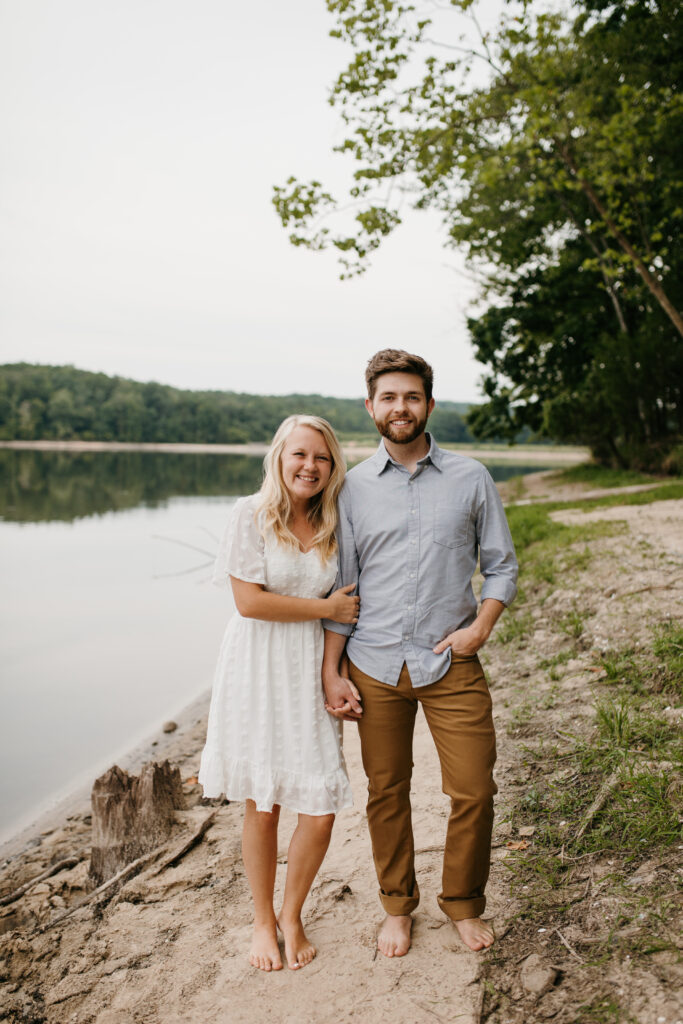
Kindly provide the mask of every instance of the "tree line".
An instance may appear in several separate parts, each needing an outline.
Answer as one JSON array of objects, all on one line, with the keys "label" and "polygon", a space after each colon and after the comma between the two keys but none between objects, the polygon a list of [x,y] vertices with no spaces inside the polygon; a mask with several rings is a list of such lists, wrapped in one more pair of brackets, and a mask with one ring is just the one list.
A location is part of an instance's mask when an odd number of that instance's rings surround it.
[{"label": "tree line", "polygon": [[[232,392],[183,390],[153,382],[147,383],[80,370],[72,366],[48,366],[22,363],[0,366],[0,440],[37,440],[41,439],[197,443],[269,442],[281,420],[297,412],[325,417],[344,438],[375,433],[362,399],[344,399],[315,395],[264,396]],[[429,423],[439,441],[468,443],[474,440],[461,415],[468,406],[444,401],[435,411]]]},{"label": "tree line", "polygon": [[[476,354],[485,367],[485,402],[472,413],[469,423],[477,437],[515,436],[523,426],[561,440],[589,444],[598,460],[624,466],[680,468],[683,461],[683,285],[681,139],[683,135],[683,7],[678,0],[574,0],[563,9],[524,2],[505,4],[496,29],[480,29],[485,0],[453,0],[423,8],[406,0],[326,0],[336,24],[331,33],[352,47],[352,58],[331,87],[330,102],[339,109],[347,136],[336,148],[356,162],[350,194],[338,200],[318,181],[302,182],[293,177],[275,189],[273,201],[293,244],[336,251],[345,277],[364,271],[372,253],[399,224],[408,201],[417,209],[435,208],[443,219],[448,244],[464,251],[481,286],[483,311],[468,322]],[[476,42],[466,42],[461,32],[467,23]]]}]

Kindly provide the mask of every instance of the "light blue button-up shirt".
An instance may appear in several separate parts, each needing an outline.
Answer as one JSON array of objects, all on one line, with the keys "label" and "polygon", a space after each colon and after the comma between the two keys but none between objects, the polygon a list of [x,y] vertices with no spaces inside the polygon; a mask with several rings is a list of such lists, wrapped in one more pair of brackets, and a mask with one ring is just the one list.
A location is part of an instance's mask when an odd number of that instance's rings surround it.
[{"label": "light blue button-up shirt", "polygon": [[500,497],[488,471],[476,460],[439,448],[428,434],[430,448],[413,473],[390,457],[382,441],[375,455],[349,471],[339,499],[339,571],[334,588],[357,582],[362,605],[356,627],[324,620],[324,628],[349,636],[346,653],[362,672],[395,686],[405,661],[414,687],[428,685],[442,678],[450,667],[451,648],[438,655],[431,649],[449,634],[472,623],[478,611],[471,583],[478,561],[484,580],[480,599],[494,598],[508,605],[516,595],[517,561]]}]

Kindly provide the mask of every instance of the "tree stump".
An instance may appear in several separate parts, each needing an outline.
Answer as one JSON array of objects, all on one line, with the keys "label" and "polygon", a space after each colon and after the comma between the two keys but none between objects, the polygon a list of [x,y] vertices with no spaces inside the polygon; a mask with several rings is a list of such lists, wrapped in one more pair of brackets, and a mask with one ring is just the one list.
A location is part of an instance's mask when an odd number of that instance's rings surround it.
[{"label": "tree stump", "polygon": [[92,793],[92,844],[90,874],[96,885],[101,884],[131,862],[163,843],[170,835],[175,819],[175,810],[185,808],[179,768],[172,769],[168,762],[161,764],[153,763],[144,765],[139,776],[132,776],[115,765],[94,782]]}]

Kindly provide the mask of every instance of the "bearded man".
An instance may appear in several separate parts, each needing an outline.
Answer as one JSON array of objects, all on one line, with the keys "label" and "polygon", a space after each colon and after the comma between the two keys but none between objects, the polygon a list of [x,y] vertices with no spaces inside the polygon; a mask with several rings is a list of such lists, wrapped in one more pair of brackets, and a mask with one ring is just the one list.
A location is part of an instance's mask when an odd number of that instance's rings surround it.
[{"label": "bearded man", "polygon": [[[357,582],[361,602],[359,619],[355,628],[326,620],[323,678],[327,710],[336,717],[358,721],[364,769],[368,778],[368,822],[385,918],[378,935],[378,949],[388,957],[405,955],[410,948],[412,915],[420,899],[415,872],[410,797],[413,733],[417,706],[421,704],[440,759],[443,790],[452,801],[444,851],[440,908],[454,923],[465,945],[477,951],[493,944],[493,929],[482,918],[489,867],[493,815],[495,738],[488,687],[477,655],[503,610],[516,595],[517,562],[501,501],[490,475],[480,462],[440,448],[425,429],[434,406],[432,369],[422,357],[387,348],[374,355],[366,368],[367,408],[382,438],[376,455],[349,471],[339,502],[339,573],[335,588]],[[471,585],[478,561],[483,580],[479,609]]]}]

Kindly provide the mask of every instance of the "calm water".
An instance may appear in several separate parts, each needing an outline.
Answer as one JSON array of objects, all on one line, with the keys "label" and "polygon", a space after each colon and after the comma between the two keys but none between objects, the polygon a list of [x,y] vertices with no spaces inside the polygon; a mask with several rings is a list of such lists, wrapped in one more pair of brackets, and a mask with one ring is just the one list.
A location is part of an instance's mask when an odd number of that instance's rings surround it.
[{"label": "calm water", "polygon": [[[0,562],[3,586],[0,595],[0,701],[0,840],[54,796],[110,765],[114,757],[155,730],[209,686],[225,622],[233,607],[228,592],[210,585],[211,560],[230,507],[238,496],[259,489],[262,460],[243,456],[13,452],[0,450]],[[497,479],[541,467],[491,467]]]}]

